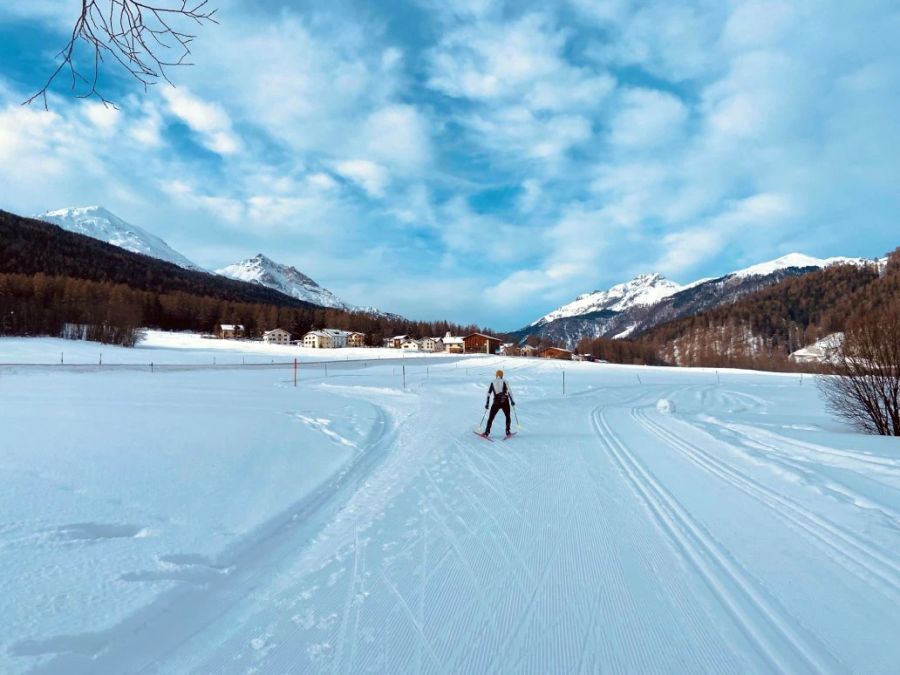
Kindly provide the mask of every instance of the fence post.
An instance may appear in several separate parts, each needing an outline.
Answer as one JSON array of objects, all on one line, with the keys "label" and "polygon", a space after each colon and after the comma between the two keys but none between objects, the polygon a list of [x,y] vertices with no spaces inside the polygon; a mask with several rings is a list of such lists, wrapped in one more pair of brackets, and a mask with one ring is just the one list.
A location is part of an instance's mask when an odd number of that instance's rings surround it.
[{"label": "fence post", "polygon": [[64,356],[63,352],[61,352],[60,363],[61,364],[65,363],[64,362]]},{"label": "fence post", "polygon": [[405,389],[406,384],[405,373],[405,365],[402,366],[403,386],[404,391]]},{"label": "fence post", "polygon": [[637,373],[636,376],[639,383],[640,384],[642,384],[640,377]]},{"label": "fence post", "polygon": [[297,376],[298,364],[296,356],[293,361],[294,379],[294,387],[298,386],[297,385]]},{"label": "fence post", "polygon": [[98,365],[102,366],[102,352],[100,352],[99,355],[99,360]]},{"label": "fence post", "polygon": [[563,395],[564,397],[566,392],[565,387],[565,370],[563,370],[562,373],[562,389]]},{"label": "fence post", "polygon": [[153,362],[150,363],[150,368],[152,374],[154,371],[154,366]]},{"label": "fence post", "polygon": [[328,375],[327,361],[324,364],[324,376],[327,377]]}]

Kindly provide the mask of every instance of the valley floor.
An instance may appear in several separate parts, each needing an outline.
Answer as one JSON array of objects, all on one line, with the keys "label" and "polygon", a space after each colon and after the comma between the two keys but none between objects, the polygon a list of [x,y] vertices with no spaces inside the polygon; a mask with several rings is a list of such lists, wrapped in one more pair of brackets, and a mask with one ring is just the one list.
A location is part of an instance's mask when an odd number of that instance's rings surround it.
[{"label": "valley floor", "polygon": [[[294,388],[290,371],[78,372],[0,369],[0,672],[105,673],[470,672],[896,672],[900,654],[900,446],[897,439],[860,436],[826,417],[811,378],[750,372],[647,368],[480,357],[473,360],[421,360],[407,367],[405,389],[396,364],[349,364],[339,371],[307,373]],[[493,444],[474,436],[488,382],[496,367],[504,367],[517,401],[522,432],[501,442],[502,420],[495,426]],[[0,340],[3,357],[35,342]],[[48,355],[61,345],[43,340]]]}]

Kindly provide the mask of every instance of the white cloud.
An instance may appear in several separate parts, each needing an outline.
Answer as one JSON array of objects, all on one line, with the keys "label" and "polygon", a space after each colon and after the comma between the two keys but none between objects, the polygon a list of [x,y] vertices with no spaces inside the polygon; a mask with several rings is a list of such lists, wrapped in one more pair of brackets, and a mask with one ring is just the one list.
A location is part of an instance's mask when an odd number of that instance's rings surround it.
[{"label": "white cloud", "polygon": [[178,88],[166,86],[161,91],[170,111],[201,137],[203,143],[208,149],[221,155],[228,155],[237,152],[241,146],[239,139],[233,132],[231,119],[221,105],[205,101],[194,95],[185,87]]},{"label": "white cloud", "polygon": [[106,105],[100,102],[86,101],[82,107],[82,110],[87,119],[99,130],[106,135],[113,133],[118,127],[120,120],[120,111],[110,105]]},{"label": "white cloud", "polygon": [[359,185],[372,197],[383,197],[390,175],[384,167],[374,162],[363,159],[352,159],[335,163],[334,168],[337,173]]},{"label": "white cloud", "polygon": [[689,113],[687,108],[676,96],[655,90],[636,88],[627,90],[622,94],[621,107],[612,120],[610,137],[613,143],[627,148],[646,149],[656,148],[673,142],[682,137]]},{"label": "white cloud", "polygon": [[427,122],[415,107],[408,105],[392,104],[379,109],[372,113],[365,122],[365,146],[368,155],[390,165],[396,166],[406,170],[419,169],[427,162],[430,156],[430,146]]}]

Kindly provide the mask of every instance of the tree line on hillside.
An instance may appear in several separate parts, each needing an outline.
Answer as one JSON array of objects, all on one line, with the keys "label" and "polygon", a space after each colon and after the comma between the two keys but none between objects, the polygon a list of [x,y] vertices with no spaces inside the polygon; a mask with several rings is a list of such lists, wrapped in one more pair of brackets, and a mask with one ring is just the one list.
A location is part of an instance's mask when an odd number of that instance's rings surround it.
[{"label": "tree line on hillside", "polygon": [[42,273],[47,275],[123,285],[136,289],[160,293],[174,293],[180,291],[194,295],[214,297],[234,302],[261,303],[292,307],[316,307],[310,303],[298,300],[261,285],[237,281],[205,272],[185,269],[171,263],[123,249],[80,234],[69,232],[46,222],[22,217],[0,210],[0,273],[32,275]]},{"label": "tree line on hillside", "polygon": [[126,285],[38,273],[34,274],[0,274],[0,335],[39,335],[87,339],[133,347],[144,327],[178,331],[211,332],[218,323],[234,323],[244,325],[248,335],[259,337],[264,330],[281,327],[299,337],[312,329],[329,327],[366,333],[368,345],[381,346],[383,338],[395,335],[438,336],[446,333],[465,334],[479,330],[475,325],[464,326],[444,321],[410,321],[401,317],[349,312],[312,306],[288,307],[262,303],[240,302],[178,291],[163,293],[132,288]]},{"label": "tree line on hillside", "polygon": [[718,367],[743,367],[782,370],[794,370],[798,366],[787,358],[791,353],[829,334],[843,330],[847,320],[861,303],[877,304],[883,301],[879,274],[875,266],[836,266],[788,279],[745,297],[732,304],[720,306],[704,312],[659,326],[636,338],[637,342],[654,350],[663,361],[676,365]]},{"label": "tree line on hillside", "polygon": [[[747,368],[771,370],[821,370],[817,364],[800,364],[788,358],[791,353],[827,335],[844,330],[851,317],[881,312],[900,296],[900,248],[889,256],[886,268],[881,275],[875,266],[835,266],[788,279],[755,292],[731,304],[724,305],[658,326],[640,335],[626,339],[584,338],[577,345],[575,352],[611,362],[628,364]],[[532,336],[528,341],[536,346],[551,346],[553,341]]]}]

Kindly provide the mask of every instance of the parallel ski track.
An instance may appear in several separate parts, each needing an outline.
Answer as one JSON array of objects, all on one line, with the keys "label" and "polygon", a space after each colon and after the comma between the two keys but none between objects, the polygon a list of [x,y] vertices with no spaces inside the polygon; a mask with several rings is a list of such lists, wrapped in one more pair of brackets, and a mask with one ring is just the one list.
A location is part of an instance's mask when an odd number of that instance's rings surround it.
[{"label": "parallel ski track", "polygon": [[[808,457],[813,454],[827,458],[837,458],[864,463],[868,461],[853,453],[830,450],[824,447],[806,443],[769,432],[762,432],[763,436],[757,437],[752,433],[744,430],[742,425],[725,424],[718,421],[703,420],[700,425],[690,424],[693,428],[706,434],[716,441],[731,445],[728,440],[711,432],[707,427],[714,426],[739,439],[741,446],[758,453],[754,456],[754,461],[762,461],[774,467],[784,468],[807,477],[815,478],[816,474],[811,469],[816,463]],[[900,530],[900,512],[873,495],[864,495],[837,477],[829,475],[822,489],[853,500],[857,504],[878,512],[892,528]],[[832,467],[855,474],[864,480],[895,490],[900,479],[900,471],[889,469],[895,465],[888,459],[872,458],[871,473],[842,464],[836,460],[830,462]],[[784,450],[791,447],[803,453],[801,457],[793,457]],[[890,477],[891,481],[880,480],[876,475]]]},{"label": "parallel ski track", "polygon": [[783,672],[797,672],[797,663],[803,663],[807,672],[831,672],[844,669],[818,642],[800,632],[786,613],[764,594],[756,583],[738,564],[660,483],[616,435],[605,418],[602,407],[598,407],[590,415],[597,435],[622,473],[653,514],[660,529],[687,561],[692,564],[732,617],[762,658],[774,669]]},{"label": "parallel ski track", "polygon": [[780,494],[758,482],[747,477],[699,446],[681,439],[648,416],[646,411],[637,408],[632,410],[632,417],[652,434],[681,453],[687,459],[704,470],[750,496],[771,510],[779,518],[791,526],[804,532],[813,538],[839,559],[849,561],[850,565],[844,565],[845,569],[883,593],[892,600],[900,602],[900,565],[852,533],[832,523],[791,499]]}]

